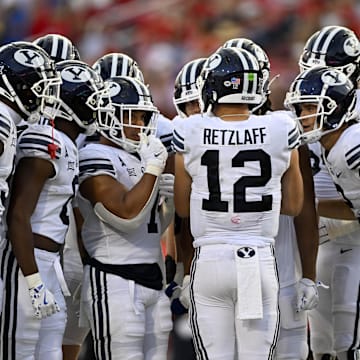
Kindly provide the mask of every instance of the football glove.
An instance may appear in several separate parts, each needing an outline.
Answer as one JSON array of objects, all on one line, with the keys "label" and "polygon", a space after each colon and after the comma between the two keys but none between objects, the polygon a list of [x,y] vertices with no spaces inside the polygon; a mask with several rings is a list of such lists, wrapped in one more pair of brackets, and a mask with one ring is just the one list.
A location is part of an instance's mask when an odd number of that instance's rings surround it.
[{"label": "football glove", "polygon": [[143,133],[140,133],[140,146],[138,152],[145,166],[145,173],[151,174],[159,177],[165,167],[168,155],[167,151],[165,147],[160,140],[153,135],[147,135]]},{"label": "football glove", "polygon": [[53,294],[47,289],[42,281],[39,272],[31,275],[26,276],[25,278],[28,284],[30,298],[34,311],[35,317],[40,320],[48,316],[50,316],[61,310],[57,303],[55,299]]},{"label": "football glove", "polygon": [[307,278],[302,278],[299,282],[297,288],[297,304],[296,311],[299,312],[305,310],[310,310],[314,308],[318,305],[319,297],[317,288],[317,284],[313,281]]},{"label": "football glove", "polygon": [[159,186],[159,195],[162,196],[169,198],[173,198],[174,194],[174,180],[175,178],[173,174],[167,173],[166,174],[162,174],[160,175]]}]

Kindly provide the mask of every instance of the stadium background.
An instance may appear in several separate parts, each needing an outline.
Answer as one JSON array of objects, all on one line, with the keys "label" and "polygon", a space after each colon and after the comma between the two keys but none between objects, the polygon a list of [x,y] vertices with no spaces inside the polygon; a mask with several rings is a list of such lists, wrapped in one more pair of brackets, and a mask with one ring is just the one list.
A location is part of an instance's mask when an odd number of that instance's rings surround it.
[{"label": "stadium background", "polygon": [[175,115],[172,98],[174,80],[177,73],[186,62],[198,57],[206,57],[214,51],[227,40],[234,37],[248,37],[263,47],[271,58],[272,76],[281,75],[272,85],[272,100],[275,108],[281,108],[285,92],[298,70],[297,60],[306,39],[319,28],[326,25],[345,25],[360,34],[360,1],[355,0],[184,0],[0,0],[0,44],[22,39],[31,40],[46,33],[60,33],[70,38],[79,49],[83,60],[91,64],[105,53],[112,51],[123,52],[136,59],[145,75],[146,82],[150,84],[155,102],[161,111],[170,118]]}]

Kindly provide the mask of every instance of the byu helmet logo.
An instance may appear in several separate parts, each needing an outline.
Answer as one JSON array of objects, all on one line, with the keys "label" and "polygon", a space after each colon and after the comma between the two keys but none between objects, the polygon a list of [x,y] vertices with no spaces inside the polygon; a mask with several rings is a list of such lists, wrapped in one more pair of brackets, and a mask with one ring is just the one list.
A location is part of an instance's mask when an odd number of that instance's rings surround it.
[{"label": "byu helmet logo", "polygon": [[352,37],[346,39],[343,46],[344,46],[344,51],[347,55],[352,56],[356,56],[360,54],[360,44],[356,37]]},{"label": "byu helmet logo", "polygon": [[254,256],[255,256],[255,250],[253,248],[249,247],[242,247],[237,250],[237,255],[242,258],[250,258]]},{"label": "byu helmet logo", "polygon": [[61,73],[61,77],[65,80],[69,82],[76,82],[74,83],[86,82],[90,80],[92,78],[90,72],[85,68],[81,66],[72,65],[71,67],[67,67],[62,70]]},{"label": "byu helmet logo", "polygon": [[109,85],[109,93],[110,97],[113,97],[117,95],[121,92],[121,87],[118,83],[111,81]]},{"label": "byu helmet logo", "polygon": [[324,84],[331,85],[342,85],[346,83],[348,78],[346,76],[344,73],[336,71],[334,71],[330,69],[331,70],[329,70],[322,74],[321,79],[322,80]]},{"label": "byu helmet logo", "polygon": [[222,59],[220,54],[212,54],[214,55],[210,56],[206,64],[206,70],[212,70],[218,67],[220,64],[222,60]]},{"label": "byu helmet logo", "polygon": [[45,63],[44,57],[39,53],[31,49],[19,49],[21,50],[17,50],[14,54],[14,59],[19,63],[24,66],[31,67],[35,68],[40,67]]}]

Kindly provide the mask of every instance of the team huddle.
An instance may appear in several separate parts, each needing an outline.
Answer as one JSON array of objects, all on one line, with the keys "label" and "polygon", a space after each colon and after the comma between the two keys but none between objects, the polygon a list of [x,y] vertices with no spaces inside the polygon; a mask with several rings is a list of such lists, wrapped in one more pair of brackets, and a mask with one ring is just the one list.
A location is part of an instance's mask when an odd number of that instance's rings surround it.
[{"label": "team huddle", "polygon": [[[95,359],[167,360],[170,345],[172,352],[181,351],[172,340],[175,321],[185,317],[191,334],[189,359],[307,360],[311,348],[315,360],[360,360],[360,103],[357,99],[360,76],[360,43],[354,31],[340,26],[325,26],[308,39],[299,60],[299,73],[289,86],[282,110],[271,110],[270,61],[264,49],[248,38],[229,39],[207,58],[194,59],[183,66],[175,79],[173,101],[178,115],[170,120],[161,114],[152,100],[151,89],[136,61],[124,53],[108,53],[90,65],[81,60],[79,52],[69,38],[50,33],[31,42],[13,42],[0,48],[0,360],[76,360],[87,333],[92,335]],[[165,238],[167,249],[166,258],[161,248]]]}]

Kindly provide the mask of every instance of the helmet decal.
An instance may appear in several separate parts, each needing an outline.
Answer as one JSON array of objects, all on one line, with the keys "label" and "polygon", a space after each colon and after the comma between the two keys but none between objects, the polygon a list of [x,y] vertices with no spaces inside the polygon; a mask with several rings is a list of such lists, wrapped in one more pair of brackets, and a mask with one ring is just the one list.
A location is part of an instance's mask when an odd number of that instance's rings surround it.
[{"label": "helmet decal", "polygon": [[89,81],[92,77],[89,70],[82,66],[80,66],[72,65],[61,70],[61,77],[65,80],[71,82],[80,83],[84,82]]},{"label": "helmet decal", "polygon": [[45,61],[44,57],[38,52],[34,50],[30,49],[18,49],[14,54],[14,59],[19,63],[24,66],[35,68],[36,68],[40,67],[44,65]]}]

